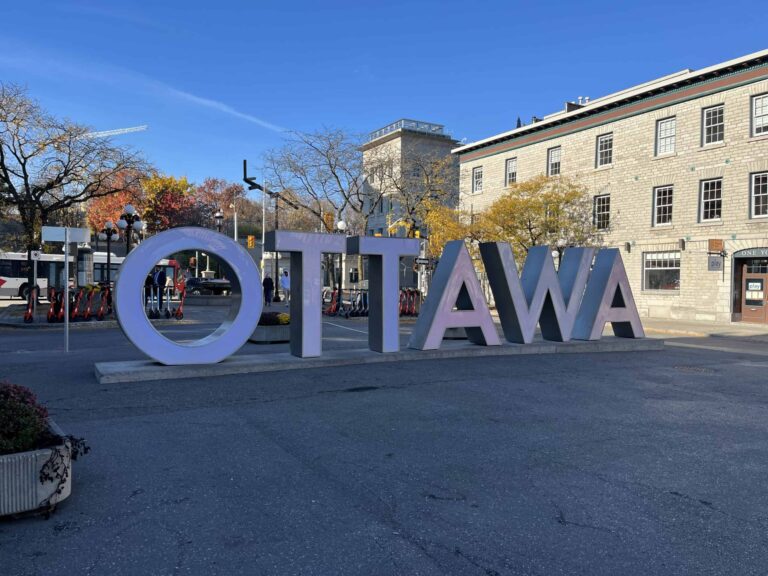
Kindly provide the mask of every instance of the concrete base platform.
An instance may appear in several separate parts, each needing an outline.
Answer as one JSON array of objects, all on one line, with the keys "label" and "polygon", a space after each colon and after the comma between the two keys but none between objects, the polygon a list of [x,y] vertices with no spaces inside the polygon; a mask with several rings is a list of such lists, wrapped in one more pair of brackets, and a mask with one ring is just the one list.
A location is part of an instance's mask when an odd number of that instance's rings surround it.
[{"label": "concrete base platform", "polygon": [[233,356],[218,364],[206,365],[165,366],[149,360],[95,363],[95,374],[99,384],[195,378],[207,378],[231,375],[373,363],[411,361],[446,358],[467,358],[471,357],[566,353],[627,352],[663,350],[665,345],[663,340],[653,339],[627,339],[606,336],[601,341],[573,341],[564,343],[544,341],[523,345],[506,343],[499,346],[481,346],[459,341],[445,341],[439,350],[420,351],[408,349],[393,353],[383,354],[364,349],[335,350],[326,352],[319,358],[298,358],[286,353],[274,353]]}]

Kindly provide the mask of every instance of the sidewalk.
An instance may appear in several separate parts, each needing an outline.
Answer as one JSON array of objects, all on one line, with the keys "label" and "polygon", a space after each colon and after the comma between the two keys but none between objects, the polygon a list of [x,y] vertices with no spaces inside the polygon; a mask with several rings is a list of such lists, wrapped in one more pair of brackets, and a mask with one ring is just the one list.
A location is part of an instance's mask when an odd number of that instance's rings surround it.
[{"label": "sidewalk", "polygon": [[659,334],[674,336],[699,337],[714,337],[747,338],[754,340],[764,340],[768,343],[768,324],[755,324],[740,322],[726,323],[718,323],[652,318],[640,318],[645,330],[648,335]]}]

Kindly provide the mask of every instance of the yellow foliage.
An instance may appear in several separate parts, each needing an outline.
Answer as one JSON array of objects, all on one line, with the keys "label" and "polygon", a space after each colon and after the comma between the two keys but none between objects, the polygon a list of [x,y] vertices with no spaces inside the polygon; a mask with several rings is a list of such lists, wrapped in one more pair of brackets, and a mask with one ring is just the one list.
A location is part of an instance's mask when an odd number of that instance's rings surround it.
[{"label": "yellow foliage", "polygon": [[502,241],[510,243],[520,263],[531,246],[543,245],[558,249],[568,246],[579,246],[594,245],[600,243],[600,235],[593,225],[591,199],[586,188],[568,178],[539,176],[515,184],[486,210],[477,216],[474,233],[483,241]]}]

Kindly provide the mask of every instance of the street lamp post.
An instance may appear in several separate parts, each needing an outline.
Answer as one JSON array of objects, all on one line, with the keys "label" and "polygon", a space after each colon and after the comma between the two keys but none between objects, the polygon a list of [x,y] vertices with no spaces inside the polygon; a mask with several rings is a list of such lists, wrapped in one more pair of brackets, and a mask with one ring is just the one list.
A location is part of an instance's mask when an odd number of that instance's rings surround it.
[{"label": "street lamp post", "polygon": [[[344,276],[344,267],[343,262],[344,254],[339,254],[339,280],[338,284],[339,296],[339,304],[342,300],[342,295]],[[337,221],[336,228],[340,234],[345,234],[347,227],[347,223],[343,220]]]},{"label": "street lamp post", "polygon": [[124,231],[126,239],[126,255],[131,251],[131,241],[134,231],[137,235],[143,228],[143,223],[139,215],[131,204],[127,204],[124,209],[124,213],[122,214],[120,219],[117,223],[118,228]]},{"label": "street lamp post", "polygon": [[[224,216],[223,212],[218,208],[214,215],[214,219],[216,224],[217,233],[221,233]],[[217,257],[217,274],[220,279],[221,277],[221,265],[219,260]]]},{"label": "street lamp post", "polygon": [[111,287],[111,242],[119,239],[114,223],[110,220],[108,220],[104,227],[98,235],[98,239],[107,243],[107,260],[106,281],[107,285]]}]

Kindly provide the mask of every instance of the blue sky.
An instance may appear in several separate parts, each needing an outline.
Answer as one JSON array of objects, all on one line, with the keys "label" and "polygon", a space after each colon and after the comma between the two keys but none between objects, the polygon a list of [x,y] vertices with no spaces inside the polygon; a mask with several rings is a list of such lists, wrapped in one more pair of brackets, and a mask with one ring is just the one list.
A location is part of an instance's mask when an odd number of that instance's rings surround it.
[{"label": "blue sky", "polygon": [[121,136],[118,141],[141,149],[161,171],[199,181],[208,176],[239,180],[243,157],[256,167],[264,150],[279,145],[284,130],[312,131],[329,125],[363,134],[403,117],[442,123],[456,139],[476,140],[513,128],[518,115],[525,121],[553,112],[580,95],[593,98],[685,68],[700,68],[768,47],[768,2],[655,1],[633,2],[403,2],[399,1],[289,2],[220,0],[216,2],[139,0],[115,2],[87,0],[43,0],[3,2],[3,32],[0,36],[0,80],[20,83],[51,112],[102,130],[148,124],[149,131]]}]

